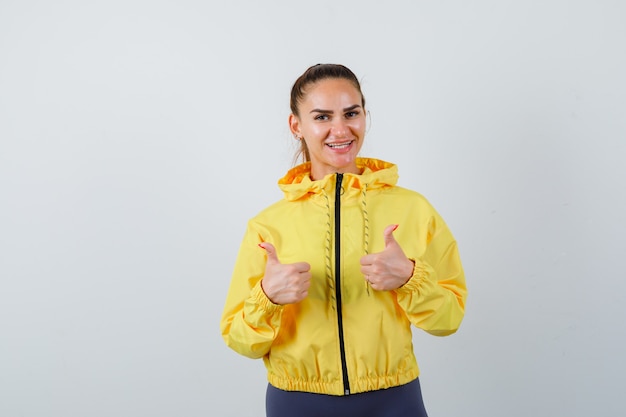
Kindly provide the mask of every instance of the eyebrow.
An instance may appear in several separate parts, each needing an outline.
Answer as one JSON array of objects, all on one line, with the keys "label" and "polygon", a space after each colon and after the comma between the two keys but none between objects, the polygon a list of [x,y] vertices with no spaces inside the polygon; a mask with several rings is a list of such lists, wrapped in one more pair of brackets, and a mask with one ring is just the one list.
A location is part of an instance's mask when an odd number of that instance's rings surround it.
[{"label": "eyebrow", "polygon": [[[335,112],[331,110],[315,109],[314,109],[309,112],[311,113],[317,113],[332,114]],[[354,104],[354,105],[347,107],[343,109],[344,112],[348,112],[358,108],[361,108],[361,105],[357,104]]]}]

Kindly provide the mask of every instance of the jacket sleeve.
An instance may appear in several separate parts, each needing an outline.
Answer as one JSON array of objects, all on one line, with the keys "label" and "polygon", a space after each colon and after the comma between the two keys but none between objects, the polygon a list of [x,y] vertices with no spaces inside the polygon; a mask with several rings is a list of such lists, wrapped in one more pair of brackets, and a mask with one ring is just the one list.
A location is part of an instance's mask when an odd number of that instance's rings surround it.
[{"label": "jacket sleeve", "polygon": [[251,358],[260,358],[267,354],[278,333],[283,307],[272,303],[261,289],[261,280],[265,270],[266,258],[265,251],[257,246],[263,241],[260,235],[249,223],[237,257],[220,324],[221,333],[227,345],[238,353]]},{"label": "jacket sleeve", "polygon": [[424,252],[414,257],[408,255],[415,263],[413,274],[407,283],[396,291],[398,303],[406,313],[410,321],[417,327],[437,336],[444,336],[449,335],[457,331],[463,319],[467,294],[464,272],[461,263],[456,241],[441,217],[435,213],[429,220],[419,239],[423,242]]}]

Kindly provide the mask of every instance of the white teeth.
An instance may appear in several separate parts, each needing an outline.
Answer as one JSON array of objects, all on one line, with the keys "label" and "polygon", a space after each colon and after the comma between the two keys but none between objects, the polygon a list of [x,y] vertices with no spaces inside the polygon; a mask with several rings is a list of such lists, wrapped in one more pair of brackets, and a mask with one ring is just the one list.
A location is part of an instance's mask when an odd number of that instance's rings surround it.
[{"label": "white teeth", "polygon": [[336,143],[328,144],[326,145],[328,146],[335,149],[339,149],[348,147],[352,142],[353,141],[349,141],[349,142],[340,143]]}]

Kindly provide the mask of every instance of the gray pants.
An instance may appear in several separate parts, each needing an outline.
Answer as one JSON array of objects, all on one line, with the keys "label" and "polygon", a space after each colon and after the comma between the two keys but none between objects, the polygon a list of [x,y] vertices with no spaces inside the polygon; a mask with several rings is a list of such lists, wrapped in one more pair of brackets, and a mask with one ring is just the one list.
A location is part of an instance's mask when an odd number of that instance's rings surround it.
[{"label": "gray pants", "polygon": [[419,378],[408,384],[381,390],[343,396],[335,396],[294,391],[286,391],[278,389],[268,384],[266,396],[266,417],[427,417],[422,397]]}]

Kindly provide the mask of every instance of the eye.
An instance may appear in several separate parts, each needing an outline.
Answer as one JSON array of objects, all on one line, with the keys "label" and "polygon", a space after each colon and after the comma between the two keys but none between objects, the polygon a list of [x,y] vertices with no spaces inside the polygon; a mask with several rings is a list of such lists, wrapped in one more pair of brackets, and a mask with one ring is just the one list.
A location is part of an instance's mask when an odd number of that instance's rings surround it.
[{"label": "eye", "polygon": [[329,116],[326,114],[319,114],[314,117],[314,120],[319,121],[325,121],[329,119]]},{"label": "eye", "polygon": [[345,115],[346,118],[353,118],[357,117],[360,113],[359,111],[354,110],[352,111],[346,112]]}]

